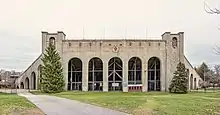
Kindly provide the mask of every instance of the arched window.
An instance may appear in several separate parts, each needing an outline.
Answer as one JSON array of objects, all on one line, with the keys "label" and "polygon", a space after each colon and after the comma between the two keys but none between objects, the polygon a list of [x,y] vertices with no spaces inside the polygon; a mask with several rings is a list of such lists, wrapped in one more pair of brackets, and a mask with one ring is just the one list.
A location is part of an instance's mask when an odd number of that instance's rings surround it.
[{"label": "arched window", "polygon": [[159,85],[161,85],[160,80],[161,75],[160,71],[161,72],[160,68],[161,64],[160,66],[160,62],[159,58],[155,57],[153,57],[149,59],[148,64],[148,91],[159,91],[161,90],[161,86]]},{"label": "arched window", "polygon": [[93,58],[89,61],[88,76],[89,74],[88,78],[89,76],[88,83],[88,90],[91,91],[97,90],[98,91],[102,91],[103,87],[103,63],[101,59],[96,57],[94,58]]},{"label": "arched window", "polygon": [[54,37],[50,37],[49,42],[50,45],[55,45],[55,38]]},{"label": "arched window", "polygon": [[172,47],[175,48],[177,47],[177,39],[178,38],[174,37],[172,39]]},{"label": "arched window", "polygon": [[129,60],[128,65],[128,84],[142,84],[141,78],[142,74],[142,66],[141,59],[137,57],[133,57]]},{"label": "arched window", "polygon": [[68,66],[68,90],[82,90],[82,61],[78,58],[73,58],[69,61]]}]

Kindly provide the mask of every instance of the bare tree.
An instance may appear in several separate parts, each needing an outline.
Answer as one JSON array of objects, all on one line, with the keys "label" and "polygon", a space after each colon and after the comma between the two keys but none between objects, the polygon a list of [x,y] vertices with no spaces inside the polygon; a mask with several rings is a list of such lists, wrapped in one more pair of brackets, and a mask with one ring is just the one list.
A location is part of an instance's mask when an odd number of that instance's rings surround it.
[{"label": "bare tree", "polygon": [[[205,1],[204,4],[204,10],[209,14],[218,14],[216,15],[220,14],[220,8],[213,8],[209,6],[211,5],[207,4],[209,3]],[[215,46],[214,50],[215,54],[220,55],[220,46]],[[220,27],[217,28],[220,30]]]},{"label": "bare tree", "polygon": [[211,8],[209,4],[206,2],[204,2],[204,8],[207,13],[212,14],[220,14],[220,9],[218,8]]},{"label": "bare tree", "polygon": [[215,81],[218,85],[219,87],[220,85],[220,65],[216,65],[214,66],[215,76]]}]

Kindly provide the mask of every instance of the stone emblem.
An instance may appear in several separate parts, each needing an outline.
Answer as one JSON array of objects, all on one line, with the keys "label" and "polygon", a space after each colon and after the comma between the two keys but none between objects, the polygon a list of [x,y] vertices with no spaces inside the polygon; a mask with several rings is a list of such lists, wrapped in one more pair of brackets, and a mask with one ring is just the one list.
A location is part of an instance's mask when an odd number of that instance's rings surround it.
[{"label": "stone emblem", "polygon": [[117,53],[118,51],[119,53],[119,47],[115,46],[113,48],[113,52]]}]

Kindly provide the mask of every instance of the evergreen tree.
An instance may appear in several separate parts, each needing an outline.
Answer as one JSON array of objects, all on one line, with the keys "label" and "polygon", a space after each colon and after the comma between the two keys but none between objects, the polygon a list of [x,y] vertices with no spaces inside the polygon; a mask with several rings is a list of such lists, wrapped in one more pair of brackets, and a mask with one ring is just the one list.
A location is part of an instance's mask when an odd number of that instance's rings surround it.
[{"label": "evergreen tree", "polygon": [[171,82],[169,89],[170,92],[175,93],[187,93],[188,86],[188,82],[187,71],[184,64],[180,62],[179,63],[177,66],[177,70],[174,72],[174,76]]},{"label": "evergreen tree", "polygon": [[[203,62],[200,66],[196,68],[195,66],[196,73],[197,72],[201,78],[202,79],[204,80],[205,78],[206,81],[210,79],[210,75],[207,73],[211,72],[211,71],[206,63]],[[204,77],[204,75],[205,75],[205,76]]]},{"label": "evergreen tree", "polygon": [[42,91],[48,93],[55,93],[63,91],[64,87],[65,84],[63,75],[62,71],[63,71],[61,62],[60,61],[61,58],[56,50],[54,45],[50,44],[49,45],[46,50],[46,52],[47,53],[43,54],[42,62],[43,61],[42,71],[41,82],[40,84],[41,88]]}]

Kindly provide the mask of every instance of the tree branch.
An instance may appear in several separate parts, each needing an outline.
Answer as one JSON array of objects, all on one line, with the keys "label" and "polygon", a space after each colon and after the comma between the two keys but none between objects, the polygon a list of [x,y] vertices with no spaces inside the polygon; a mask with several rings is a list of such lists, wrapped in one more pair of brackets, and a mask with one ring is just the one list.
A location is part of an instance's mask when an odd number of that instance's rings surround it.
[{"label": "tree branch", "polygon": [[220,9],[216,8],[211,8],[206,1],[205,3],[204,1],[204,9],[207,13],[212,14],[220,14]]},{"label": "tree branch", "polygon": [[214,49],[215,54],[220,55],[220,46],[218,46],[216,45]]}]

